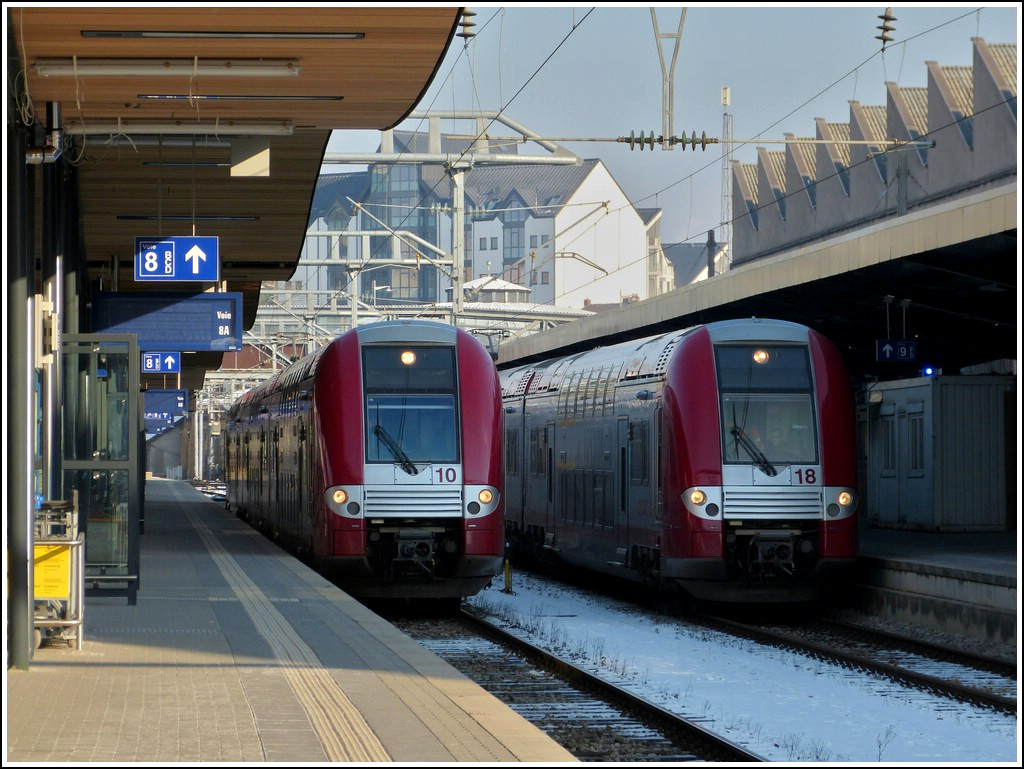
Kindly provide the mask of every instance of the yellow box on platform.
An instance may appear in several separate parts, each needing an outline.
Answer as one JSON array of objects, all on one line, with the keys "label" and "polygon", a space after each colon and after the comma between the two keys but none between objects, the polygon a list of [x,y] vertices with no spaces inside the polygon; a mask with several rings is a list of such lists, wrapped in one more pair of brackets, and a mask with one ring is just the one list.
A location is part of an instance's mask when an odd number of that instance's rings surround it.
[{"label": "yellow box on platform", "polygon": [[70,546],[65,544],[34,544],[34,598],[39,599],[62,599],[66,600],[70,598],[71,576],[71,567]]}]

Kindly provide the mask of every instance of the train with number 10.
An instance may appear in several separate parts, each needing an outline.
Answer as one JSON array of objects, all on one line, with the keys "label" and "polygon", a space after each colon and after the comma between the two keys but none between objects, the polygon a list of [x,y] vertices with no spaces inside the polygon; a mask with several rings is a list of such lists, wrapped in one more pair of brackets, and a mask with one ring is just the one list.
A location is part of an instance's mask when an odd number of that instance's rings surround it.
[{"label": "train with number 10", "polygon": [[351,329],[240,397],[229,411],[224,446],[227,507],[359,599],[461,599],[478,593],[501,570],[504,558],[502,402],[494,358],[474,336],[449,324],[421,319],[374,322]]},{"label": "train with number 10", "polygon": [[839,350],[818,331],[792,322],[754,318],[710,323],[501,370],[506,434],[506,523],[511,557],[531,556],[629,579],[655,589],[679,589],[692,600],[714,602],[799,602],[822,598],[848,574],[857,556],[857,470],[853,388]]}]

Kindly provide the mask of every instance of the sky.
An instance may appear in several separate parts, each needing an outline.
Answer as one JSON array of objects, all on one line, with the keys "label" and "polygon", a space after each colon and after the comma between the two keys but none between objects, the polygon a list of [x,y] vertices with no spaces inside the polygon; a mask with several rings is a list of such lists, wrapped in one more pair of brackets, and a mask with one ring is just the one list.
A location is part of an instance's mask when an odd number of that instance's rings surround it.
[{"label": "sky", "polygon": [[[731,147],[731,158],[756,164],[757,139],[769,150],[783,150],[784,133],[813,139],[816,117],[835,123],[849,122],[849,101],[885,106],[887,81],[906,87],[927,87],[927,60],[945,66],[973,64],[972,37],[979,36],[989,43],[1017,43],[1020,31],[1020,4],[1004,3],[989,6],[942,4],[891,8],[894,28],[885,47],[876,39],[886,7],[863,4],[821,7],[762,4],[722,7],[709,4],[687,5],[677,52],[673,38],[656,38],[650,7],[611,5],[576,7],[556,4],[502,6],[472,5],[475,37],[466,44],[457,36],[418,110],[497,110],[544,138],[589,140],[558,142],[584,158],[601,158],[636,207],[664,209],[662,243],[706,242],[708,229],[718,230],[724,205],[722,149]],[[629,149],[627,144],[608,140],[640,133],[661,135],[664,122],[662,64],[674,79],[672,133],[722,138],[726,109],[731,116],[733,143],[696,149]],[[346,131],[334,133],[327,152],[375,152],[380,141],[377,131]],[[678,6],[654,6],[660,35],[677,35],[683,9]],[[442,130],[467,134],[471,127],[467,122],[444,121]],[[324,173],[355,171],[359,166],[329,164]],[[722,89],[728,87],[731,104],[722,107]],[[405,121],[402,130],[425,126],[416,121]]]},{"label": "sky", "polygon": [[[572,659],[579,667],[596,667],[606,679],[628,682],[633,693],[653,701],[669,711],[710,721],[705,726],[773,762],[917,764],[923,766],[1007,763],[1018,766],[1021,757],[1017,718],[981,708],[909,695],[912,690],[858,673],[786,650],[767,647],[712,632],[687,629],[669,618],[652,618],[638,608],[579,592],[535,576],[513,572],[508,594],[503,579],[468,600],[471,604],[493,614],[495,624],[514,627],[513,632],[548,650],[560,645],[562,652],[584,650],[586,657]],[[606,659],[603,665],[593,663],[598,653]]]}]

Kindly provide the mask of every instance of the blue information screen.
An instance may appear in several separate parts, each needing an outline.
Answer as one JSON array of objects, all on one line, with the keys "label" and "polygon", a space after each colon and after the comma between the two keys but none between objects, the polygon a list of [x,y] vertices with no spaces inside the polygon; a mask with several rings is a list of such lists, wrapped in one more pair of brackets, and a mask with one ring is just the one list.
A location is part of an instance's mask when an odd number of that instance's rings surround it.
[{"label": "blue information screen", "polygon": [[158,390],[151,389],[144,391],[144,417],[148,420],[170,420],[177,416],[187,414],[189,399],[188,391],[183,389]]},{"label": "blue information screen", "polygon": [[147,433],[160,433],[172,427],[180,421],[182,417],[188,413],[189,395],[188,390],[180,389],[149,389],[144,392],[144,425]]},{"label": "blue information screen", "polygon": [[236,351],[242,348],[242,293],[125,292],[117,293],[99,293],[92,300],[92,324],[94,333],[109,333],[136,334],[140,351]]}]

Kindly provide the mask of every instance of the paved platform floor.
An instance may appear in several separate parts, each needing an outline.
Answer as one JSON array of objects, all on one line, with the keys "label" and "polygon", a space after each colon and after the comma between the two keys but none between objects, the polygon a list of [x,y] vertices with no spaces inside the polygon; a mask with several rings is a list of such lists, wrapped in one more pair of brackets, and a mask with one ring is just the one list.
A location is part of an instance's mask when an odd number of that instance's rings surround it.
[{"label": "paved platform floor", "polygon": [[145,532],[141,538],[141,572],[136,605],[119,596],[86,599],[82,650],[44,644],[33,653],[28,670],[6,670],[6,764],[14,762],[158,762],[432,763],[563,762],[576,760],[549,737],[435,655],[427,651],[184,482],[148,480],[146,489]]}]

